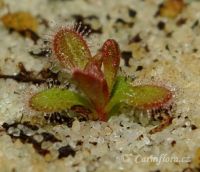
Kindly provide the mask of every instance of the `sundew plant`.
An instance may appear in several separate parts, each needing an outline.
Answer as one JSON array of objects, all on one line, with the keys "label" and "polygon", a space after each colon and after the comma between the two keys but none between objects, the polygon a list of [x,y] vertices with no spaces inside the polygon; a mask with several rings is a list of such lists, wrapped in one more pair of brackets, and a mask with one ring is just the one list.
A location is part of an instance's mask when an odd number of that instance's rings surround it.
[{"label": "sundew plant", "polygon": [[82,107],[82,115],[86,115],[86,112],[91,111],[87,116],[89,119],[96,120],[107,121],[111,115],[118,113],[122,103],[140,110],[152,110],[161,108],[171,100],[172,96],[172,92],[168,89],[162,86],[148,84],[150,85],[138,85],[134,86],[125,76],[119,74],[120,54],[119,44],[113,39],[107,39],[97,54],[93,56],[92,55],[82,33],[79,32],[72,28],[66,27],[61,27],[54,35],[52,39],[52,50],[54,58],[57,60],[62,69],[64,69],[70,77],[69,83],[71,82],[78,88],[73,91],[69,89],[65,88],[54,87],[45,89],[32,95],[29,100],[29,106],[34,110],[47,113],[60,112],[68,109],[72,109],[76,106]]}]

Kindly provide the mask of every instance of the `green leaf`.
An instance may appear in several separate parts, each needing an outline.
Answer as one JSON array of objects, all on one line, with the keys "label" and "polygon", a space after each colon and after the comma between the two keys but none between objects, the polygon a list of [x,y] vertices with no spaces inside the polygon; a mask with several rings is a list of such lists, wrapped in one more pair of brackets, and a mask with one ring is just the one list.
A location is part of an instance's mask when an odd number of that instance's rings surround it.
[{"label": "green leaf", "polygon": [[120,52],[119,47],[116,41],[111,39],[109,39],[103,44],[102,51],[102,55],[104,70],[105,79],[106,79],[109,89],[110,93],[111,92],[113,85],[115,81],[116,75],[119,68],[120,60]]},{"label": "green leaf", "polygon": [[66,28],[62,28],[54,35],[53,42],[53,49],[55,57],[57,58],[62,66],[71,70],[72,70],[75,68],[84,69],[85,66],[88,62],[91,57],[91,53],[88,47],[86,42],[83,38],[81,34],[71,29],[64,27]]},{"label": "green leaf", "polygon": [[137,108],[146,110],[151,109],[156,109],[161,107],[169,101],[172,97],[172,92],[166,88],[164,87],[153,85],[144,85],[132,86],[129,82],[128,83],[124,77],[119,77],[114,87],[112,96],[110,101],[107,107],[107,112],[111,111],[115,107],[119,107],[119,103],[124,103]]},{"label": "green leaf", "polygon": [[87,107],[89,107],[89,104],[87,100],[78,94],[74,92],[70,91],[66,89],[56,88],[51,88],[37,93],[30,98],[29,102],[29,106],[35,110],[45,112],[56,112],[67,109],[75,105],[81,105]]}]

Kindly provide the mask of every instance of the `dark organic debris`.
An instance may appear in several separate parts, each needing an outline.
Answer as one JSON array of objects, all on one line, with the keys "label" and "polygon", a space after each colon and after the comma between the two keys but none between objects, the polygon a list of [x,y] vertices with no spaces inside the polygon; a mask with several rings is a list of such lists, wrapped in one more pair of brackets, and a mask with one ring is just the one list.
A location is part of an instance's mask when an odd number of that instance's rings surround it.
[{"label": "dark organic debris", "polygon": [[173,34],[173,31],[166,33],[166,37],[169,38],[171,38]]},{"label": "dark organic debris", "polygon": [[20,70],[20,72],[18,74],[14,75],[8,75],[0,74],[0,78],[3,79],[11,79],[15,80],[19,82],[31,82],[35,84],[40,84],[45,82],[45,80],[41,78],[34,78],[33,76],[33,72],[27,71],[24,66],[23,63],[19,63],[18,66]]},{"label": "dark organic debris", "polygon": [[76,144],[76,146],[81,146],[83,143],[83,141],[79,140],[78,140]]},{"label": "dark organic debris", "polygon": [[155,63],[159,61],[158,59],[154,59],[153,62]]},{"label": "dark organic debris", "polygon": [[192,131],[193,130],[197,129],[197,126],[193,124],[191,126]]},{"label": "dark organic debris", "polygon": [[150,52],[149,46],[146,44],[144,47],[144,48],[147,53]]},{"label": "dark organic debris", "polygon": [[60,159],[66,157],[68,157],[70,154],[73,158],[75,156],[76,152],[70,145],[66,145],[68,146],[64,146],[58,149],[59,154],[58,158]]},{"label": "dark organic debris", "polygon": [[153,171],[149,171],[152,172],[162,172],[159,170],[155,170]]},{"label": "dark organic debris", "polygon": [[196,20],[192,26],[190,27],[193,29],[199,25],[199,20]]},{"label": "dark organic debris", "polygon": [[180,18],[176,23],[177,26],[181,26],[187,22],[187,19],[185,18]]},{"label": "dark organic debris", "polygon": [[71,118],[65,115],[63,115],[57,112],[51,114],[47,114],[44,116],[45,120],[46,120],[51,123],[54,124],[65,124],[70,128],[71,128],[74,120],[74,118]]},{"label": "dark organic debris", "polygon": [[22,31],[19,32],[21,36],[22,35],[24,37],[29,37],[36,45],[37,42],[40,38],[40,36],[35,32],[31,30],[27,30],[29,29]]},{"label": "dark organic debris", "polygon": [[159,21],[157,25],[157,28],[160,30],[164,30],[165,28],[165,22],[161,21]]},{"label": "dark organic debris", "polygon": [[[64,114],[57,112],[51,114],[47,114],[44,116],[45,120],[46,120],[50,123],[55,124],[62,124],[66,125],[70,128],[71,128],[75,119],[76,118],[73,118],[66,115],[68,114]],[[78,118],[79,122],[87,120],[83,117],[81,116],[79,117],[78,115]]]},{"label": "dark organic debris", "polygon": [[30,121],[26,121],[22,123],[23,125],[34,131],[38,130],[40,128],[36,125],[34,125],[29,122]]},{"label": "dark organic debris", "polygon": [[95,146],[99,143],[96,142],[88,142],[91,144]]},{"label": "dark organic debris", "polygon": [[7,130],[11,127],[12,127],[16,128],[18,124],[21,124],[25,126],[30,129],[35,131],[39,129],[37,125],[30,124],[30,122],[28,121],[26,121],[21,123],[17,122],[11,124],[5,123],[3,123],[2,127]]},{"label": "dark organic debris", "polygon": [[[29,29],[25,29],[27,30],[18,31],[19,34],[24,37],[29,37],[34,43],[35,45],[40,38],[40,36],[35,32]],[[16,30],[13,29],[9,29],[9,33],[11,34]]]},{"label": "dark organic debris", "polygon": [[137,34],[132,38],[131,39],[129,42],[129,44],[134,43],[138,43],[142,41],[142,40],[139,33]]},{"label": "dark organic debris", "polygon": [[40,15],[38,15],[37,18],[39,19],[39,23],[43,25],[47,28],[51,27],[49,25],[49,21],[47,19]]},{"label": "dark organic debris", "polygon": [[134,18],[137,14],[137,12],[133,9],[129,8],[128,11],[129,16]]},{"label": "dark organic debris", "polygon": [[38,57],[49,57],[51,54],[51,49],[45,48],[44,49],[40,49],[39,52],[34,52],[33,50],[29,51],[29,53],[31,56]]},{"label": "dark organic debris", "polygon": [[176,141],[174,139],[171,143],[172,147],[174,147],[176,143]]},{"label": "dark organic debris", "polygon": [[106,16],[107,21],[108,20],[112,19],[111,18],[111,17],[108,13]]},{"label": "dark organic debris", "polygon": [[121,18],[117,18],[119,19],[116,19],[115,23],[119,23],[130,26],[131,27],[135,24],[132,22],[128,22]]},{"label": "dark organic debris", "polygon": [[173,107],[172,105],[167,108],[163,108],[154,110],[153,109],[151,113],[154,120],[159,120],[161,121],[159,125],[150,130],[149,134],[150,133],[151,134],[155,134],[153,133],[159,132],[161,131],[172,123],[173,117],[171,113]]},{"label": "dark organic debris", "polygon": [[[24,63],[19,63],[18,66],[20,70],[20,72],[18,74],[14,75],[10,75],[0,74],[0,79],[12,79],[19,82],[32,82],[34,84],[38,84],[47,83],[48,81],[48,79],[53,79],[53,81],[58,81],[58,74],[56,74],[52,72],[48,69],[43,69],[43,70],[38,73],[40,74],[34,74],[34,72],[32,71],[27,71],[23,64]],[[55,84],[59,85],[61,83],[59,82],[55,82]],[[40,77],[37,76],[39,75]]]},{"label": "dark organic debris", "polygon": [[164,6],[164,4],[162,3],[158,5],[158,9],[155,14],[154,17],[158,17],[160,15],[160,11]]},{"label": "dark organic debris", "polygon": [[52,72],[49,68],[45,68],[39,72],[39,76],[40,74],[41,76],[45,81],[46,79],[46,83],[49,79],[53,79],[52,80],[55,86],[56,85],[60,85],[60,83],[58,79],[58,73],[56,73]]},{"label": "dark organic debris", "polygon": [[165,49],[168,51],[170,51],[169,46],[170,45],[166,44]]},{"label": "dark organic debris", "polygon": [[114,22],[113,27],[115,30],[117,32],[122,29],[128,28],[132,28],[134,26],[134,22],[130,21],[129,23],[129,21],[125,21],[125,20],[121,18],[117,18],[115,21],[115,24]]},{"label": "dark organic debris", "polygon": [[98,20],[98,17],[95,15],[90,15],[84,18],[91,20],[94,19],[96,19]]},{"label": "dark organic debris", "polygon": [[55,142],[59,142],[62,140],[57,139],[53,134],[46,132],[42,132],[41,134],[43,137],[43,141],[49,141],[53,143]]},{"label": "dark organic debris", "polygon": [[199,51],[197,50],[199,49],[195,48],[192,50],[194,54],[195,53]]},{"label": "dark organic debris", "polygon": [[130,51],[122,51],[121,55],[124,61],[125,65],[125,66],[130,67],[129,60],[131,57],[132,59],[132,52]]},{"label": "dark organic debris", "polygon": [[[53,134],[46,132],[41,133],[37,132],[39,128],[38,126],[31,124],[29,123],[31,122],[24,122],[20,123],[21,122],[16,122],[11,124],[5,123],[3,123],[2,127],[3,127],[8,135],[14,140],[19,139],[23,144],[28,143],[32,144],[35,150],[40,154],[44,156],[49,153],[50,153],[50,151],[41,147],[42,142],[44,141],[48,141],[53,143],[58,142],[60,142],[60,140],[56,138]],[[34,139],[34,135],[39,135],[43,136],[43,141],[40,142]],[[25,132],[26,128],[27,128],[31,131],[35,132],[35,134],[33,135],[29,135],[29,134]],[[10,132],[9,130],[12,126],[12,129],[16,129],[20,131],[19,132],[17,135],[15,132]],[[22,128],[19,127],[19,123],[22,126]]]},{"label": "dark organic debris", "polygon": [[141,71],[143,68],[144,67],[140,65],[138,66],[137,67],[136,71]]}]

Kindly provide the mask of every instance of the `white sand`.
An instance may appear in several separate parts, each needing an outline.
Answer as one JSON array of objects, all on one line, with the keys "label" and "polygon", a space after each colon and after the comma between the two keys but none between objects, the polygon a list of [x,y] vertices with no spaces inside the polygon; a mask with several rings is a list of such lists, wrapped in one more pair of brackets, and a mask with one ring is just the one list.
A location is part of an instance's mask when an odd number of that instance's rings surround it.
[{"label": "white sand", "polygon": [[[115,1],[107,0],[82,0],[62,1],[56,0],[8,0],[4,0],[9,6],[11,12],[24,10],[29,11],[34,15],[40,15],[47,20],[55,22],[59,24],[70,19],[70,14],[82,14],[83,16],[94,15],[98,16],[100,25],[104,26],[102,35],[97,34],[92,40],[92,49],[96,50],[107,38],[115,38],[119,43],[122,51],[133,51],[134,58],[129,59],[131,67],[123,67],[128,73],[136,77],[136,82],[155,82],[169,85],[176,93],[174,118],[171,125],[161,132],[151,135],[147,132],[154,126],[150,125],[144,127],[131,121],[129,117],[123,115],[112,118],[108,123],[94,122],[74,122],[71,129],[64,125],[48,126],[41,126],[37,134],[46,131],[54,134],[61,142],[52,143],[47,141],[42,143],[42,148],[47,149],[51,152],[44,157],[36,152],[32,144],[22,143],[18,140],[14,141],[4,132],[0,132],[0,172],[6,172],[17,171],[15,172],[72,171],[86,172],[93,171],[127,171],[146,172],[160,170],[161,172],[174,171],[185,171],[183,170],[190,167],[194,170],[198,171],[196,161],[194,161],[195,153],[199,147],[200,139],[200,117],[199,113],[200,109],[200,49],[200,32],[199,25],[193,29],[191,27],[200,16],[200,2],[194,1],[185,8],[183,13],[173,20],[154,16],[157,10],[160,0],[148,0],[144,1],[130,0],[119,0]],[[30,39],[21,37],[18,33],[9,34],[7,29],[0,22],[0,65],[1,73],[8,74],[16,74],[19,70],[17,67],[18,62],[23,62],[27,70],[40,71],[47,62],[47,58],[34,58],[29,55],[28,51],[33,48],[33,43]],[[30,87],[31,84],[18,83],[12,80],[6,80],[0,79],[0,123],[15,121],[20,119],[24,105],[24,101],[21,101],[25,89]],[[69,144],[76,151],[76,155],[58,159],[58,148]],[[163,158],[160,163],[152,162],[138,162],[140,157],[152,157],[150,156]],[[121,18],[128,22],[134,22],[134,26],[130,28],[119,24],[116,25],[115,20]],[[139,32],[142,42],[132,45],[128,45],[129,39],[137,34]],[[167,158],[177,157],[180,161],[185,156],[189,162],[165,162]],[[49,30],[42,25],[40,25],[38,31],[39,35],[44,36]],[[157,23],[162,20],[166,22],[165,31],[157,29]],[[137,11],[137,15],[133,18],[129,17],[127,9],[129,7]],[[176,22],[181,18],[187,18],[186,23],[177,27]],[[138,65],[142,65],[144,69],[141,71],[135,72]],[[172,37],[168,38],[165,36],[169,32],[173,32]],[[92,21],[93,27],[98,26],[98,21]],[[6,9],[0,9],[0,15],[5,14]],[[144,46],[148,44],[149,52],[144,51]],[[28,114],[24,114],[26,119],[33,118]],[[195,125],[198,129],[192,130],[191,125]],[[105,19],[108,14],[112,18],[109,20]],[[84,142],[80,145],[77,145],[77,141]],[[157,58],[159,62],[152,62]],[[124,66],[123,59],[120,66]],[[167,44],[169,49],[165,49]],[[32,132],[28,130],[28,135]],[[36,131],[32,134],[37,135]],[[11,130],[10,132],[19,132]],[[117,28],[118,32],[113,28]],[[197,49],[196,53],[193,49]]]}]

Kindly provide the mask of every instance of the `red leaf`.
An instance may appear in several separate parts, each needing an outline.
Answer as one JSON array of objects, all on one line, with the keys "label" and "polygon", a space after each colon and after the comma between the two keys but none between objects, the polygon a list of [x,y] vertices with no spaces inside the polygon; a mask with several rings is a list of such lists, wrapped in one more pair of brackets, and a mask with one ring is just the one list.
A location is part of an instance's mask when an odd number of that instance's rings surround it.
[{"label": "red leaf", "polygon": [[97,77],[98,78],[103,78],[104,76],[101,70],[102,62],[102,60],[100,59],[98,59],[94,57],[91,61],[89,61],[87,65],[85,67],[84,72],[90,73],[91,74]]},{"label": "red leaf", "polygon": [[108,84],[109,90],[111,92],[113,85],[115,81],[116,75],[119,68],[120,60],[120,50],[118,44],[115,40],[111,39],[108,39],[103,45],[102,50],[103,64],[104,68],[104,72],[105,78]]},{"label": "red leaf", "polygon": [[104,109],[109,99],[109,93],[107,84],[102,72],[99,66],[99,61],[95,60],[91,60],[86,66],[84,71],[77,69],[76,68],[73,72],[73,78],[77,83],[80,88],[88,97],[91,101],[94,106],[95,109],[99,116],[99,119],[102,120],[106,120],[106,115],[104,111]]}]

